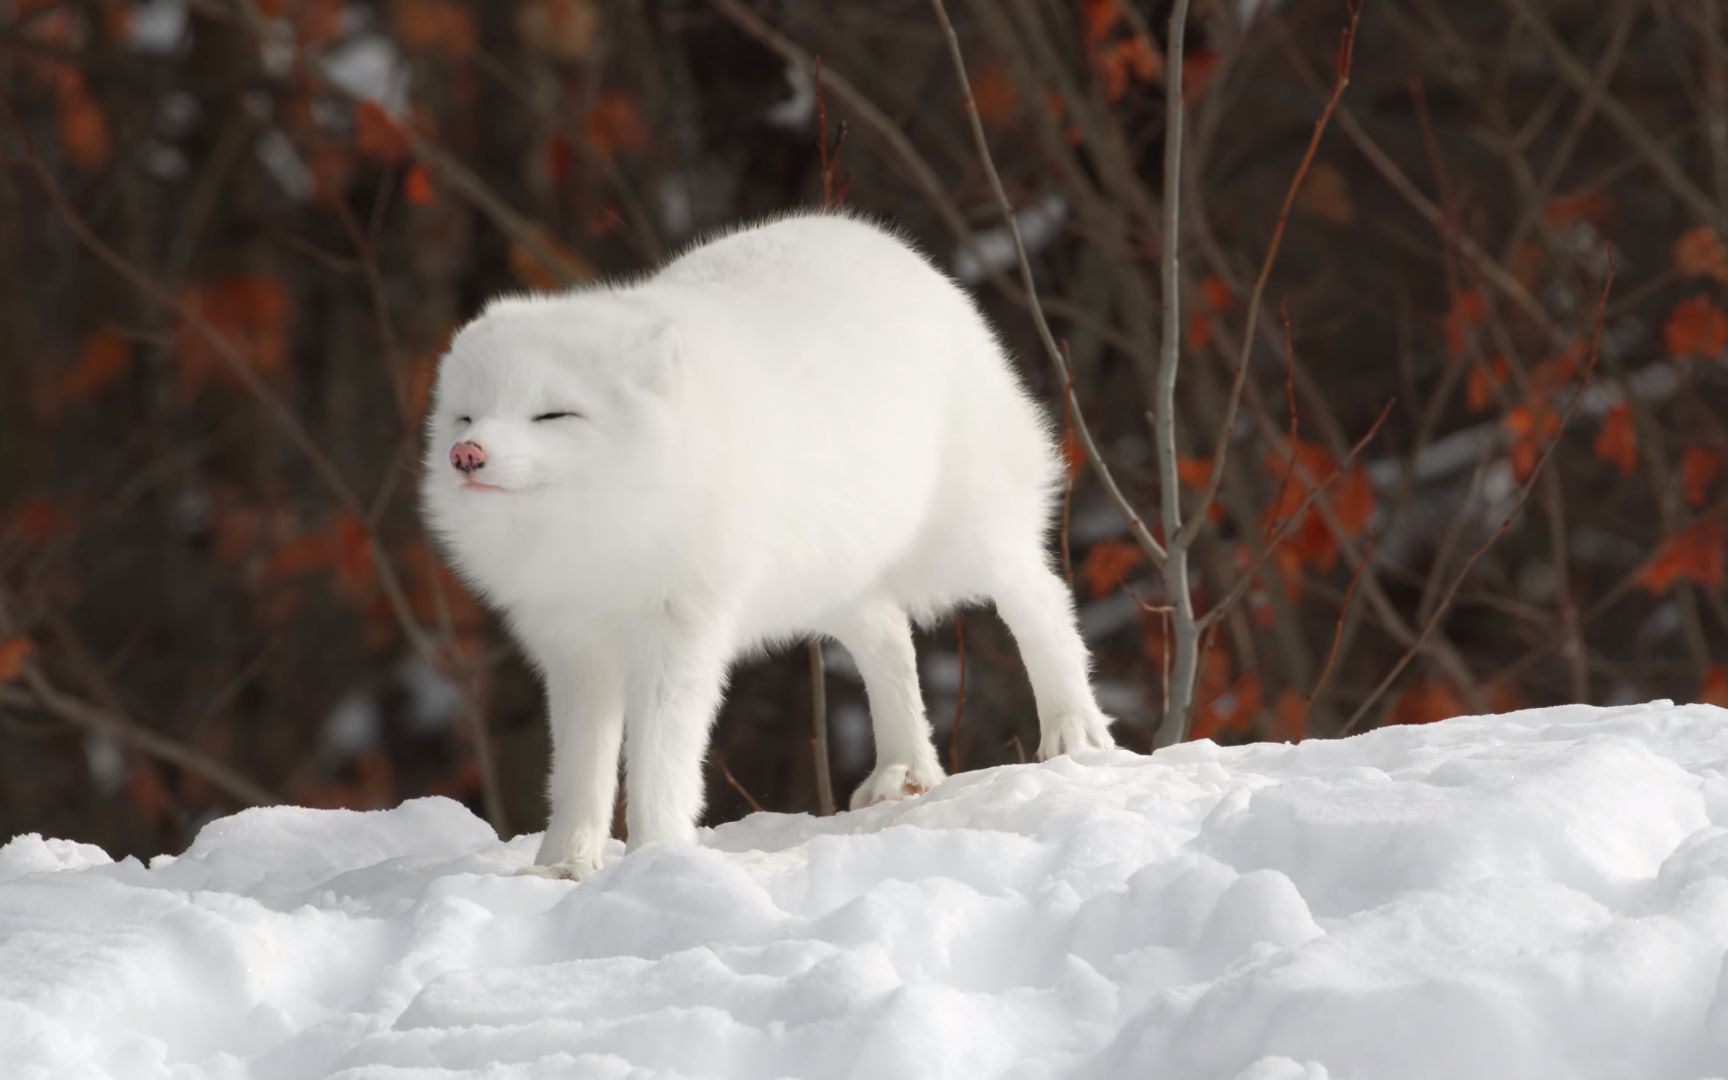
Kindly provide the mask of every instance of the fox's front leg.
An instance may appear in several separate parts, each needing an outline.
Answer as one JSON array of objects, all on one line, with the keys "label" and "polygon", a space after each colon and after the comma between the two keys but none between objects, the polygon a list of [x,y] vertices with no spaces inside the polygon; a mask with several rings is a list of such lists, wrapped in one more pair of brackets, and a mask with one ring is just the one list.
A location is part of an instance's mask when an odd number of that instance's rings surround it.
[{"label": "fox's front leg", "polygon": [[590,661],[548,666],[546,682],[553,753],[548,793],[552,813],[535,863],[553,875],[578,879],[599,867],[604,846],[610,835],[617,792],[619,756],[624,712],[622,676],[614,664]]},{"label": "fox's front leg", "polygon": [[658,637],[651,653],[625,682],[628,850],[659,841],[695,841],[697,824],[704,807],[704,761],[710,733],[723,696],[729,661],[722,632],[706,631],[667,632]]}]

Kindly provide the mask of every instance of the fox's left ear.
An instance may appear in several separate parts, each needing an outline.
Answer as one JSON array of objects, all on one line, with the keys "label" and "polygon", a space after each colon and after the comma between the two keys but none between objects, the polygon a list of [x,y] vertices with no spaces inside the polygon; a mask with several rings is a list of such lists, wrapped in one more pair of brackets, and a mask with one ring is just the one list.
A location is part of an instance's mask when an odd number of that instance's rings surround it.
[{"label": "fox's left ear", "polygon": [[675,324],[667,321],[658,321],[648,328],[635,343],[630,363],[637,368],[642,385],[659,391],[669,385],[678,366],[681,349],[680,335]]}]

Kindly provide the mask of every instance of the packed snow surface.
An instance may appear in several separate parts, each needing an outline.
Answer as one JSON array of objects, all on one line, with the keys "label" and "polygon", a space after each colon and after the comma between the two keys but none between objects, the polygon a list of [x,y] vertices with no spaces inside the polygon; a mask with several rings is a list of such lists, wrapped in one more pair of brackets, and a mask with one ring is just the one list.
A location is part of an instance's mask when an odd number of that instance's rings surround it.
[{"label": "packed snow surface", "polygon": [[604,871],[579,884],[521,875],[536,839],[501,841],[458,803],[426,798],[377,814],[264,808],[213,822],[182,856],[114,863],[97,848],[25,835],[0,848],[0,1074],[9,1080],[100,1077],[366,1078],[961,1077],[1330,1078],[1694,1078],[1728,1074],[1728,711],[1660,703],[1613,709],[1568,707],[1381,731],[1346,741],[1225,748],[1198,742],[1143,758],[1123,751],[960,775],[923,798],[828,819],[762,814],[704,833],[701,846],[613,852]]}]

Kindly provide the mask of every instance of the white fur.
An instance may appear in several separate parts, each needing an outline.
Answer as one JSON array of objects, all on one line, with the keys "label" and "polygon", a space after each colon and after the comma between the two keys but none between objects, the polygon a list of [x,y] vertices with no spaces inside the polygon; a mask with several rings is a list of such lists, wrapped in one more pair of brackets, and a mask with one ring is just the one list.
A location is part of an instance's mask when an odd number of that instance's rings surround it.
[{"label": "white fur", "polygon": [[[1042,727],[1041,757],[1112,744],[1091,687],[1069,595],[1044,552],[1061,469],[1046,422],[970,298],[899,239],[852,217],[807,214],[743,229],[694,248],[645,281],[496,301],[457,335],[439,370],[422,493],[426,517],[462,573],[502,615],[545,677],[552,725],[551,819],[536,862],[573,877],[597,867],[612,815],[621,742],[629,769],[628,844],[693,839],[703,804],[703,756],[732,662],[786,639],[827,634],[851,651],[867,685],[878,765],[853,798],[854,806],[924,791],[942,778],[917,680],[911,626],[970,602],[993,601],[1016,638],[1029,672]],[[448,452],[462,438],[480,443],[489,460],[477,477],[506,491],[464,491]],[[533,415],[568,409],[583,417],[532,422]]]}]

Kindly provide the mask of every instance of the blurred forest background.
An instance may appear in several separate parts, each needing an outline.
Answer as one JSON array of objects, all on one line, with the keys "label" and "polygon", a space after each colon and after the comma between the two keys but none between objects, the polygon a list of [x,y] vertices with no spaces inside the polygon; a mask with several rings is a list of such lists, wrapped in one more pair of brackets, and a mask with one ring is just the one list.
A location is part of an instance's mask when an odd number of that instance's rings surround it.
[{"label": "blurred forest background", "polygon": [[[977,294],[1057,417],[1068,411],[1037,337],[946,40],[929,0],[0,0],[0,837],[33,830],[142,854],[179,849],[203,820],[257,802],[374,808],[428,792],[459,797],[509,833],[542,827],[546,741],[538,689],[509,643],[428,548],[412,497],[430,376],[451,331],[497,290],[556,287],[650,267],[707,230],[787,208],[842,202],[899,224]],[[1222,437],[1232,450],[1193,553],[1192,592],[1203,609],[1231,601],[1204,638],[1192,735],[1228,741],[1320,737],[1516,706],[1670,698],[1728,702],[1728,606],[1723,589],[1728,439],[1728,6],[1717,0],[1364,0],[1349,84],[1307,168],[1302,156],[1339,71],[1343,0],[1193,0],[1180,72],[1165,71],[1167,4],[1109,0],[949,0],[978,115],[1027,241],[1049,321],[1068,349],[1080,414],[1127,502],[1155,523],[1160,492],[1148,414],[1158,354],[1166,86],[1184,88],[1179,485],[1195,500]],[[1163,582],[1082,452],[1067,415],[1073,485],[1060,541],[1121,743],[1146,750],[1160,716],[1167,633]],[[741,669],[713,744],[709,820],[815,808],[809,662],[797,650]],[[964,770],[1019,760],[1037,740],[1018,656],[994,615],[973,612],[919,642],[931,714],[945,758]],[[826,694],[841,800],[869,765],[861,687],[831,649]],[[1288,190],[1294,204],[1251,336],[1249,298]],[[1221,432],[1238,356],[1248,358],[1240,414]]]}]

